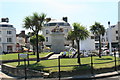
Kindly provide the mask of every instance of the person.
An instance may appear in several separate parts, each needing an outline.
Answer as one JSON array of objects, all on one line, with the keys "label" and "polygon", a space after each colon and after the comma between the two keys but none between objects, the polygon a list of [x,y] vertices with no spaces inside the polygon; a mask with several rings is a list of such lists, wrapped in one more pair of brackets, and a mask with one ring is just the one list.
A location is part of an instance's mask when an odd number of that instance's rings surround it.
[{"label": "person", "polygon": [[73,49],[72,54],[72,58],[74,58],[77,52],[75,49]]},{"label": "person", "polygon": [[62,55],[62,57],[66,58],[64,57],[66,57],[66,53],[67,53],[65,49]]}]

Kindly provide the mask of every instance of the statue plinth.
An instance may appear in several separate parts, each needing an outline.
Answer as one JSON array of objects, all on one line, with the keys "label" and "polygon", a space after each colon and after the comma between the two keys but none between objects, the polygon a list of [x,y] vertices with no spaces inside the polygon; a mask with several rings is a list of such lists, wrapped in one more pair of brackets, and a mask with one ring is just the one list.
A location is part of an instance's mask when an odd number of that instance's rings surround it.
[{"label": "statue plinth", "polygon": [[54,53],[59,53],[65,49],[64,43],[65,37],[64,39],[64,34],[61,28],[55,28],[53,32],[52,30],[51,36],[51,40],[52,42],[51,47],[51,51],[56,52]]}]

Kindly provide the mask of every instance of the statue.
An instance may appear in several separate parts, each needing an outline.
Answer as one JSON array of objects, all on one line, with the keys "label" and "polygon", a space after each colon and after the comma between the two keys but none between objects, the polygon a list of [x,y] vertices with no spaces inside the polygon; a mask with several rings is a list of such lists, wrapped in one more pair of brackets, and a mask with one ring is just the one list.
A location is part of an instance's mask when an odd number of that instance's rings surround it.
[{"label": "statue", "polygon": [[63,32],[63,28],[60,28],[58,24],[57,24],[55,28],[50,31],[53,32]]}]

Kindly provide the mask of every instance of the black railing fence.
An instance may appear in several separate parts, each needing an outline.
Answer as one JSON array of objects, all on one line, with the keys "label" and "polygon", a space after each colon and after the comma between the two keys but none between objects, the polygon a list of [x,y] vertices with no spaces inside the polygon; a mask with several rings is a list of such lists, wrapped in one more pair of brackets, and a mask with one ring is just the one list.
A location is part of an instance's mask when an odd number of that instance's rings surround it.
[{"label": "black railing fence", "polygon": [[[83,64],[77,64],[77,59],[78,58],[61,58],[60,56],[55,64],[59,64],[56,66],[43,67],[44,69],[46,68],[47,70],[47,68],[51,69],[49,68],[53,69],[52,68],[56,69],[56,71],[55,69],[56,73],[53,73],[51,77],[55,77],[59,78],[59,80],[60,80],[60,78],[66,77],[70,77],[73,76],[71,77],[82,76],[89,76],[93,75],[107,72],[118,71],[120,69],[119,65],[120,67],[120,59],[117,55],[116,57],[116,52],[114,52],[114,55],[112,55],[114,58],[111,59],[111,56],[106,57],[108,58],[98,58],[94,59],[95,55],[94,57],[91,53],[91,55],[88,59],[88,63],[87,64],[81,63]],[[72,62],[71,62],[71,59],[73,59],[76,61]],[[72,63],[76,63],[76,64],[72,64]],[[94,61],[96,60],[99,62]],[[112,67],[110,66],[111,64],[112,66]],[[101,56],[104,57],[106,56]],[[56,75],[58,76],[55,76]]]},{"label": "black railing fence", "polygon": [[[25,63],[25,71],[26,69],[33,70],[31,69],[35,70],[39,70],[37,71],[48,73],[47,76],[47,78],[58,78],[59,80],[64,77],[73,77],[88,76],[94,76],[96,74],[104,73],[109,72],[116,71],[120,70],[120,57],[116,55],[118,55],[118,52],[117,54],[115,50],[114,53],[112,56],[113,57],[106,55],[108,56],[102,56],[102,58],[100,58],[97,56],[91,54],[89,57],[83,57],[79,58],[81,59],[81,64],[77,64],[78,58],[65,58],[59,57],[55,59],[44,59],[40,61],[40,63],[29,64],[32,62],[29,62],[28,64],[24,61]],[[24,68],[24,66],[23,66],[19,64],[19,67]],[[25,75],[27,75],[30,73],[25,72]],[[46,73],[45,76],[46,78]],[[26,76],[25,77],[26,79]]]}]

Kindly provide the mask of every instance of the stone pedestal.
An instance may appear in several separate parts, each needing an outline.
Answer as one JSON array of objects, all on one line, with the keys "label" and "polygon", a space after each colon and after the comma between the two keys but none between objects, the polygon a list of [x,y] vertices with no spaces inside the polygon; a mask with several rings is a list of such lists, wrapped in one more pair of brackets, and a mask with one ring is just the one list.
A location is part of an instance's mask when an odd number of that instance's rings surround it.
[{"label": "stone pedestal", "polygon": [[51,51],[57,53],[59,53],[65,49],[64,43],[65,37],[64,39],[64,34],[61,32],[53,32],[51,35],[51,40],[52,42],[51,47]]}]

